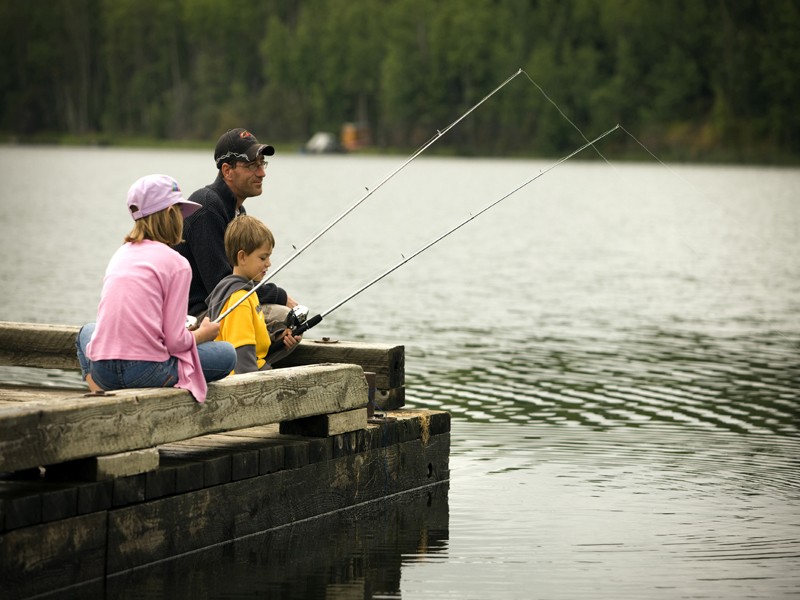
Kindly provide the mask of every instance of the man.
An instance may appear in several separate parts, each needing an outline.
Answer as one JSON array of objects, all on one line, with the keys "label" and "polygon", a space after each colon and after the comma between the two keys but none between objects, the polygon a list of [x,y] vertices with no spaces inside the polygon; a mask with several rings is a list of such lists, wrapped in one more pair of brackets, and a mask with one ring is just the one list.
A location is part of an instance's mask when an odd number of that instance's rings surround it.
[{"label": "man", "polygon": [[[261,195],[267,164],[265,157],[275,154],[273,146],[259,143],[253,134],[242,128],[228,130],[220,137],[215,147],[214,156],[218,174],[214,182],[194,192],[188,200],[200,204],[201,208],[184,221],[183,242],[173,247],[190,262],[192,270],[192,278],[189,295],[188,313],[196,317],[207,311],[206,299],[222,279],[232,273],[232,268],[227,259],[224,246],[224,234],[227,226],[237,215],[246,213],[243,204],[247,198]],[[271,283],[265,283],[257,291],[260,302],[267,305],[278,305],[288,307],[284,313],[298,304],[284,290]]]}]

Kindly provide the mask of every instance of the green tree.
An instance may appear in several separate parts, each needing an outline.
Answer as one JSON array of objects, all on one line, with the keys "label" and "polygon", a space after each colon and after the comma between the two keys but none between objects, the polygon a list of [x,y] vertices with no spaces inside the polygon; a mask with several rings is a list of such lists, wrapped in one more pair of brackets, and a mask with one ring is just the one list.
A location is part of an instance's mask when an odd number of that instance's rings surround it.
[{"label": "green tree", "polygon": [[108,100],[104,113],[104,125],[107,129],[123,133],[161,138],[182,135],[185,96],[183,68],[181,63],[180,10],[178,0],[102,0],[103,50],[104,62],[109,84]]},{"label": "green tree", "polygon": [[263,61],[260,50],[265,32],[269,26],[270,12],[276,3],[261,2],[246,4],[231,3],[214,0],[182,0],[182,19],[185,28],[188,80],[191,91],[190,112],[192,116],[191,133],[195,137],[216,139],[220,132],[233,127],[244,126],[257,131],[265,131],[270,121],[269,107],[263,103],[262,91],[265,85]]},{"label": "green tree", "polygon": [[7,2],[0,4],[0,51],[4,65],[0,69],[0,88],[3,98],[2,128],[24,134],[45,131],[58,131],[76,134],[84,134],[97,128],[99,124],[97,116],[103,79],[97,64],[98,25],[96,0],[65,0],[58,3],[30,2]]},{"label": "green tree", "polygon": [[800,117],[795,107],[800,85],[800,7],[796,0],[677,0],[665,3],[636,0],[438,0],[265,0],[248,6],[214,0],[61,0],[49,3],[8,0],[0,6],[0,129],[13,136],[55,133],[113,136],[124,134],[163,139],[213,139],[224,129],[244,125],[273,140],[300,142],[319,129],[335,131],[346,121],[368,121],[380,145],[416,147],[426,142],[521,66],[540,89],[521,75],[440,141],[435,148],[470,153],[561,155],[583,141],[576,128],[591,137],[618,123],[638,132],[651,148],[664,157],[796,160],[800,155]]}]

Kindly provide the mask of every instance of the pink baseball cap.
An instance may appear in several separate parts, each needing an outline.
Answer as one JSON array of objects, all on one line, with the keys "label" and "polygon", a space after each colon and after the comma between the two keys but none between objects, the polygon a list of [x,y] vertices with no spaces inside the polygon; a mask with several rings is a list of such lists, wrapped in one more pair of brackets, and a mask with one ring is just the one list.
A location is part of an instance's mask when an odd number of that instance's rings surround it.
[{"label": "pink baseball cap", "polygon": [[200,204],[184,199],[181,191],[176,181],[170,176],[158,174],[144,176],[137,180],[129,189],[127,197],[127,204],[133,220],[137,220],[165,209],[172,205],[178,204],[184,218],[188,217],[201,207]]}]

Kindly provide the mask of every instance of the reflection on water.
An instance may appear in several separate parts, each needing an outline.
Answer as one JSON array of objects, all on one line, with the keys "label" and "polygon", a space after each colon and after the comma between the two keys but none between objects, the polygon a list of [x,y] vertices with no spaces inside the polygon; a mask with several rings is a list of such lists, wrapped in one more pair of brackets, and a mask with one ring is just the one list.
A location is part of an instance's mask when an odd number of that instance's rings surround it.
[{"label": "reflection on water", "polygon": [[[184,594],[173,578],[187,577],[192,595],[212,597],[306,597],[501,598],[787,598],[800,596],[800,303],[800,170],[663,166],[650,163],[618,166],[570,161],[329,315],[309,336],[405,344],[408,405],[448,410],[453,414],[449,497],[436,513],[436,527],[419,526],[419,509],[403,513],[403,501],[366,520],[332,514],[329,525],[306,524],[178,560],[107,584],[147,594]],[[105,264],[128,228],[121,199],[130,182],[154,169],[175,175],[186,190],[210,182],[209,156],[191,152],[0,149],[0,165],[15,172],[0,206],[1,304],[5,320],[80,324],[93,318]],[[547,165],[538,161],[420,159],[324,237],[275,280],[318,313]],[[267,222],[278,238],[272,265],[278,265],[401,161],[392,158],[275,156],[263,198],[248,200],[247,211]],[[80,386],[76,374],[2,368],[0,381]],[[52,170],[48,182],[26,172],[45,157]],[[88,159],[101,180],[87,184],[78,173]],[[59,257],[55,270],[42,273],[41,256]],[[24,251],[36,239],[37,253]]]},{"label": "reflection on water", "polygon": [[[460,440],[451,458],[450,534],[448,581],[436,580],[437,570],[416,565],[404,569],[404,577],[429,581],[424,592],[413,597],[433,598],[457,579],[466,591],[480,585],[498,598],[791,598],[800,591],[796,571],[800,549],[797,441],[768,434],[742,434],[680,424],[599,430],[575,424],[553,424],[459,423]],[[503,515],[502,519],[485,519],[486,511]],[[469,592],[461,597],[480,598],[482,594]]]},{"label": "reflection on water", "polygon": [[219,598],[278,598],[286,600],[312,600],[366,598],[399,598],[403,566],[445,552],[448,536],[448,483],[444,482],[321,517],[317,517],[109,577],[105,580],[58,592],[58,598],[183,598],[188,599]]}]

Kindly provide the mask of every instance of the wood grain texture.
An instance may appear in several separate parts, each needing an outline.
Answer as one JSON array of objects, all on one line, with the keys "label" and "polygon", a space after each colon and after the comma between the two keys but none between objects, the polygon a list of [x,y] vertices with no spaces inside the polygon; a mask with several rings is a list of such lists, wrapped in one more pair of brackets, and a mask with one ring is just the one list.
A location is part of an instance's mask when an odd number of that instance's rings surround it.
[{"label": "wood grain texture", "polygon": [[347,432],[367,428],[367,408],[361,408],[332,414],[320,415],[289,421],[285,421],[280,424],[280,433],[284,434],[320,437],[328,437]]},{"label": "wood grain texture", "polygon": [[[0,321],[0,365],[63,369],[79,369],[74,342],[80,327],[75,326],[22,323]],[[376,372],[376,388],[383,390],[402,387],[404,383],[404,346],[341,341],[327,342],[320,340],[304,339],[290,355],[278,363],[278,367],[304,366],[323,363],[354,364],[361,366],[364,371]]]},{"label": "wood grain texture", "polygon": [[6,365],[69,369],[79,369],[76,353],[75,340],[80,327],[72,326],[26,323],[17,323],[0,321],[0,364]]},{"label": "wood grain texture", "polygon": [[120,453],[74,460],[47,467],[48,475],[51,479],[74,479],[88,481],[96,481],[138,474],[154,470],[159,466],[159,454],[157,448],[144,448]]},{"label": "wood grain texture", "polygon": [[[101,396],[85,396],[80,393],[65,391],[28,397],[23,401],[0,401],[0,472],[13,471],[88,457],[131,451],[207,434],[364,407],[367,403],[367,388],[362,369],[356,365],[328,364],[280,369],[233,376],[211,384],[205,404],[198,404],[187,391],[174,388],[123,390]],[[1,397],[14,397],[15,390],[4,389]]]},{"label": "wood grain texture", "polygon": [[95,579],[102,579],[105,574],[107,513],[100,512],[4,533],[0,539],[0,588],[3,598],[26,598]]},{"label": "wood grain texture", "polygon": [[426,445],[419,440],[345,456],[267,475],[250,478],[156,501],[133,505],[109,512],[108,574],[119,572],[232,539],[238,538],[390,495],[447,480],[449,476],[449,457],[450,437],[449,433],[431,437]]},{"label": "wood grain texture", "polygon": [[326,343],[319,340],[310,340],[304,339],[298,346],[296,350],[278,363],[278,367],[326,363],[341,363],[358,364],[366,372],[374,372],[376,376],[376,388],[383,390],[405,386],[405,360],[404,346],[340,341]]}]

